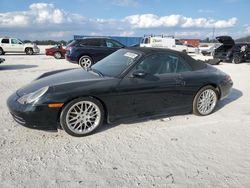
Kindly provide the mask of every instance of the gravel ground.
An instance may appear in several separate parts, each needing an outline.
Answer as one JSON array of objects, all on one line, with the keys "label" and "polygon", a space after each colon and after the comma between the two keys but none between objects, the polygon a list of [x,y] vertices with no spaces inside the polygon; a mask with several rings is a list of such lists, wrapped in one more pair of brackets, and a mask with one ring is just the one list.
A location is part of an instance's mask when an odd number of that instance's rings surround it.
[{"label": "gravel ground", "polygon": [[105,125],[95,134],[87,137],[77,138],[67,135],[64,131],[54,132],[47,132],[25,128],[14,122],[11,117],[6,106],[6,101],[9,95],[19,88],[47,71],[78,66],[69,63],[64,60],[56,60],[52,57],[41,55],[28,56],[24,55],[5,55],[6,62],[0,65],[0,89],[1,93],[0,108],[0,187],[107,187],[218,187],[250,187],[250,83],[250,63],[244,63],[237,65],[224,63],[216,67],[230,74],[234,82],[234,87],[229,97],[219,103],[215,113],[205,117],[198,117],[194,115],[177,116],[126,124],[112,125]]}]

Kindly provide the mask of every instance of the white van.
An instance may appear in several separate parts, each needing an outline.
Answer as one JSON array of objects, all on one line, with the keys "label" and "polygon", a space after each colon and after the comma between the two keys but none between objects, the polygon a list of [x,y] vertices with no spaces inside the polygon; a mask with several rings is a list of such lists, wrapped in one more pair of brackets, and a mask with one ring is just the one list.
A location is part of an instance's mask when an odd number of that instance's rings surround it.
[{"label": "white van", "polygon": [[178,51],[189,53],[193,53],[197,51],[198,51],[198,49],[194,47],[188,46],[185,44],[184,44],[177,39],[173,37],[157,36],[151,36],[147,37],[144,37],[141,42],[140,45],[140,47],[148,47],[161,48],[165,48],[172,49]]}]

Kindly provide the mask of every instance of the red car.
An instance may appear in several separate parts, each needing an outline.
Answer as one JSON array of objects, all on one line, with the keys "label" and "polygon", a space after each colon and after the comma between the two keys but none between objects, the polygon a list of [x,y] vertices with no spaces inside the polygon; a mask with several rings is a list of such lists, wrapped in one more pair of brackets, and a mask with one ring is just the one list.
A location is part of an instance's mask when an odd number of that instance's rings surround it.
[{"label": "red car", "polygon": [[53,56],[57,59],[65,58],[66,49],[64,48],[60,45],[57,45],[51,48],[45,49],[45,54],[48,56]]}]

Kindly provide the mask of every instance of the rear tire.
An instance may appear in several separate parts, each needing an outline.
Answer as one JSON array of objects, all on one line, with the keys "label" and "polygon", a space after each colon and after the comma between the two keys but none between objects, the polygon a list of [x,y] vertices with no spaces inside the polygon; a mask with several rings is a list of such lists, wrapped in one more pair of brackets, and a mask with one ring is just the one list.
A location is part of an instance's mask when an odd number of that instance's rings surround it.
[{"label": "rear tire", "polygon": [[97,100],[93,98],[87,97],[82,97],[73,100],[66,105],[63,109],[60,116],[60,123],[62,127],[69,135],[79,137],[85,136],[94,133],[97,129],[99,127],[103,124],[104,118],[104,110],[102,104]]},{"label": "rear tire", "polygon": [[0,50],[0,55],[4,55],[5,53],[1,47]]},{"label": "rear tire", "polygon": [[194,99],[193,104],[193,113],[196,115],[201,116],[205,116],[211,114],[214,110],[217,104],[218,100],[218,91],[213,87],[209,85],[200,89],[197,93]]},{"label": "rear tire", "polygon": [[234,64],[238,64],[242,62],[242,59],[240,55],[238,54],[237,54],[233,56],[232,63]]},{"label": "rear tire", "polygon": [[26,48],[25,51],[26,54],[29,55],[33,55],[34,53],[32,48]]},{"label": "rear tire", "polygon": [[85,56],[81,56],[79,60],[79,64],[83,69],[87,69],[91,67],[93,63],[93,61],[91,57],[87,55],[83,55]]},{"label": "rear tire", "polygon": [[60,52],[56,52],[55,51],[54,56],[56,59],[61,59],[62,58],[62,54]]}]

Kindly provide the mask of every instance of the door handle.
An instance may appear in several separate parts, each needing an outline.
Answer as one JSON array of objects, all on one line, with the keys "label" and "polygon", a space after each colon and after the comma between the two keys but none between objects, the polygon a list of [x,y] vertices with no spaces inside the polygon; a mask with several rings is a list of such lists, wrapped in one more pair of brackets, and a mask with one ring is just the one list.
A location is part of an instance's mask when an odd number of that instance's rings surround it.
[{"label": "door handle", "polygon": [[179,77],[178,79],[177,77],[176,83],[177,85],[184,86],[186,85],[186,83],[183,79]]}]

